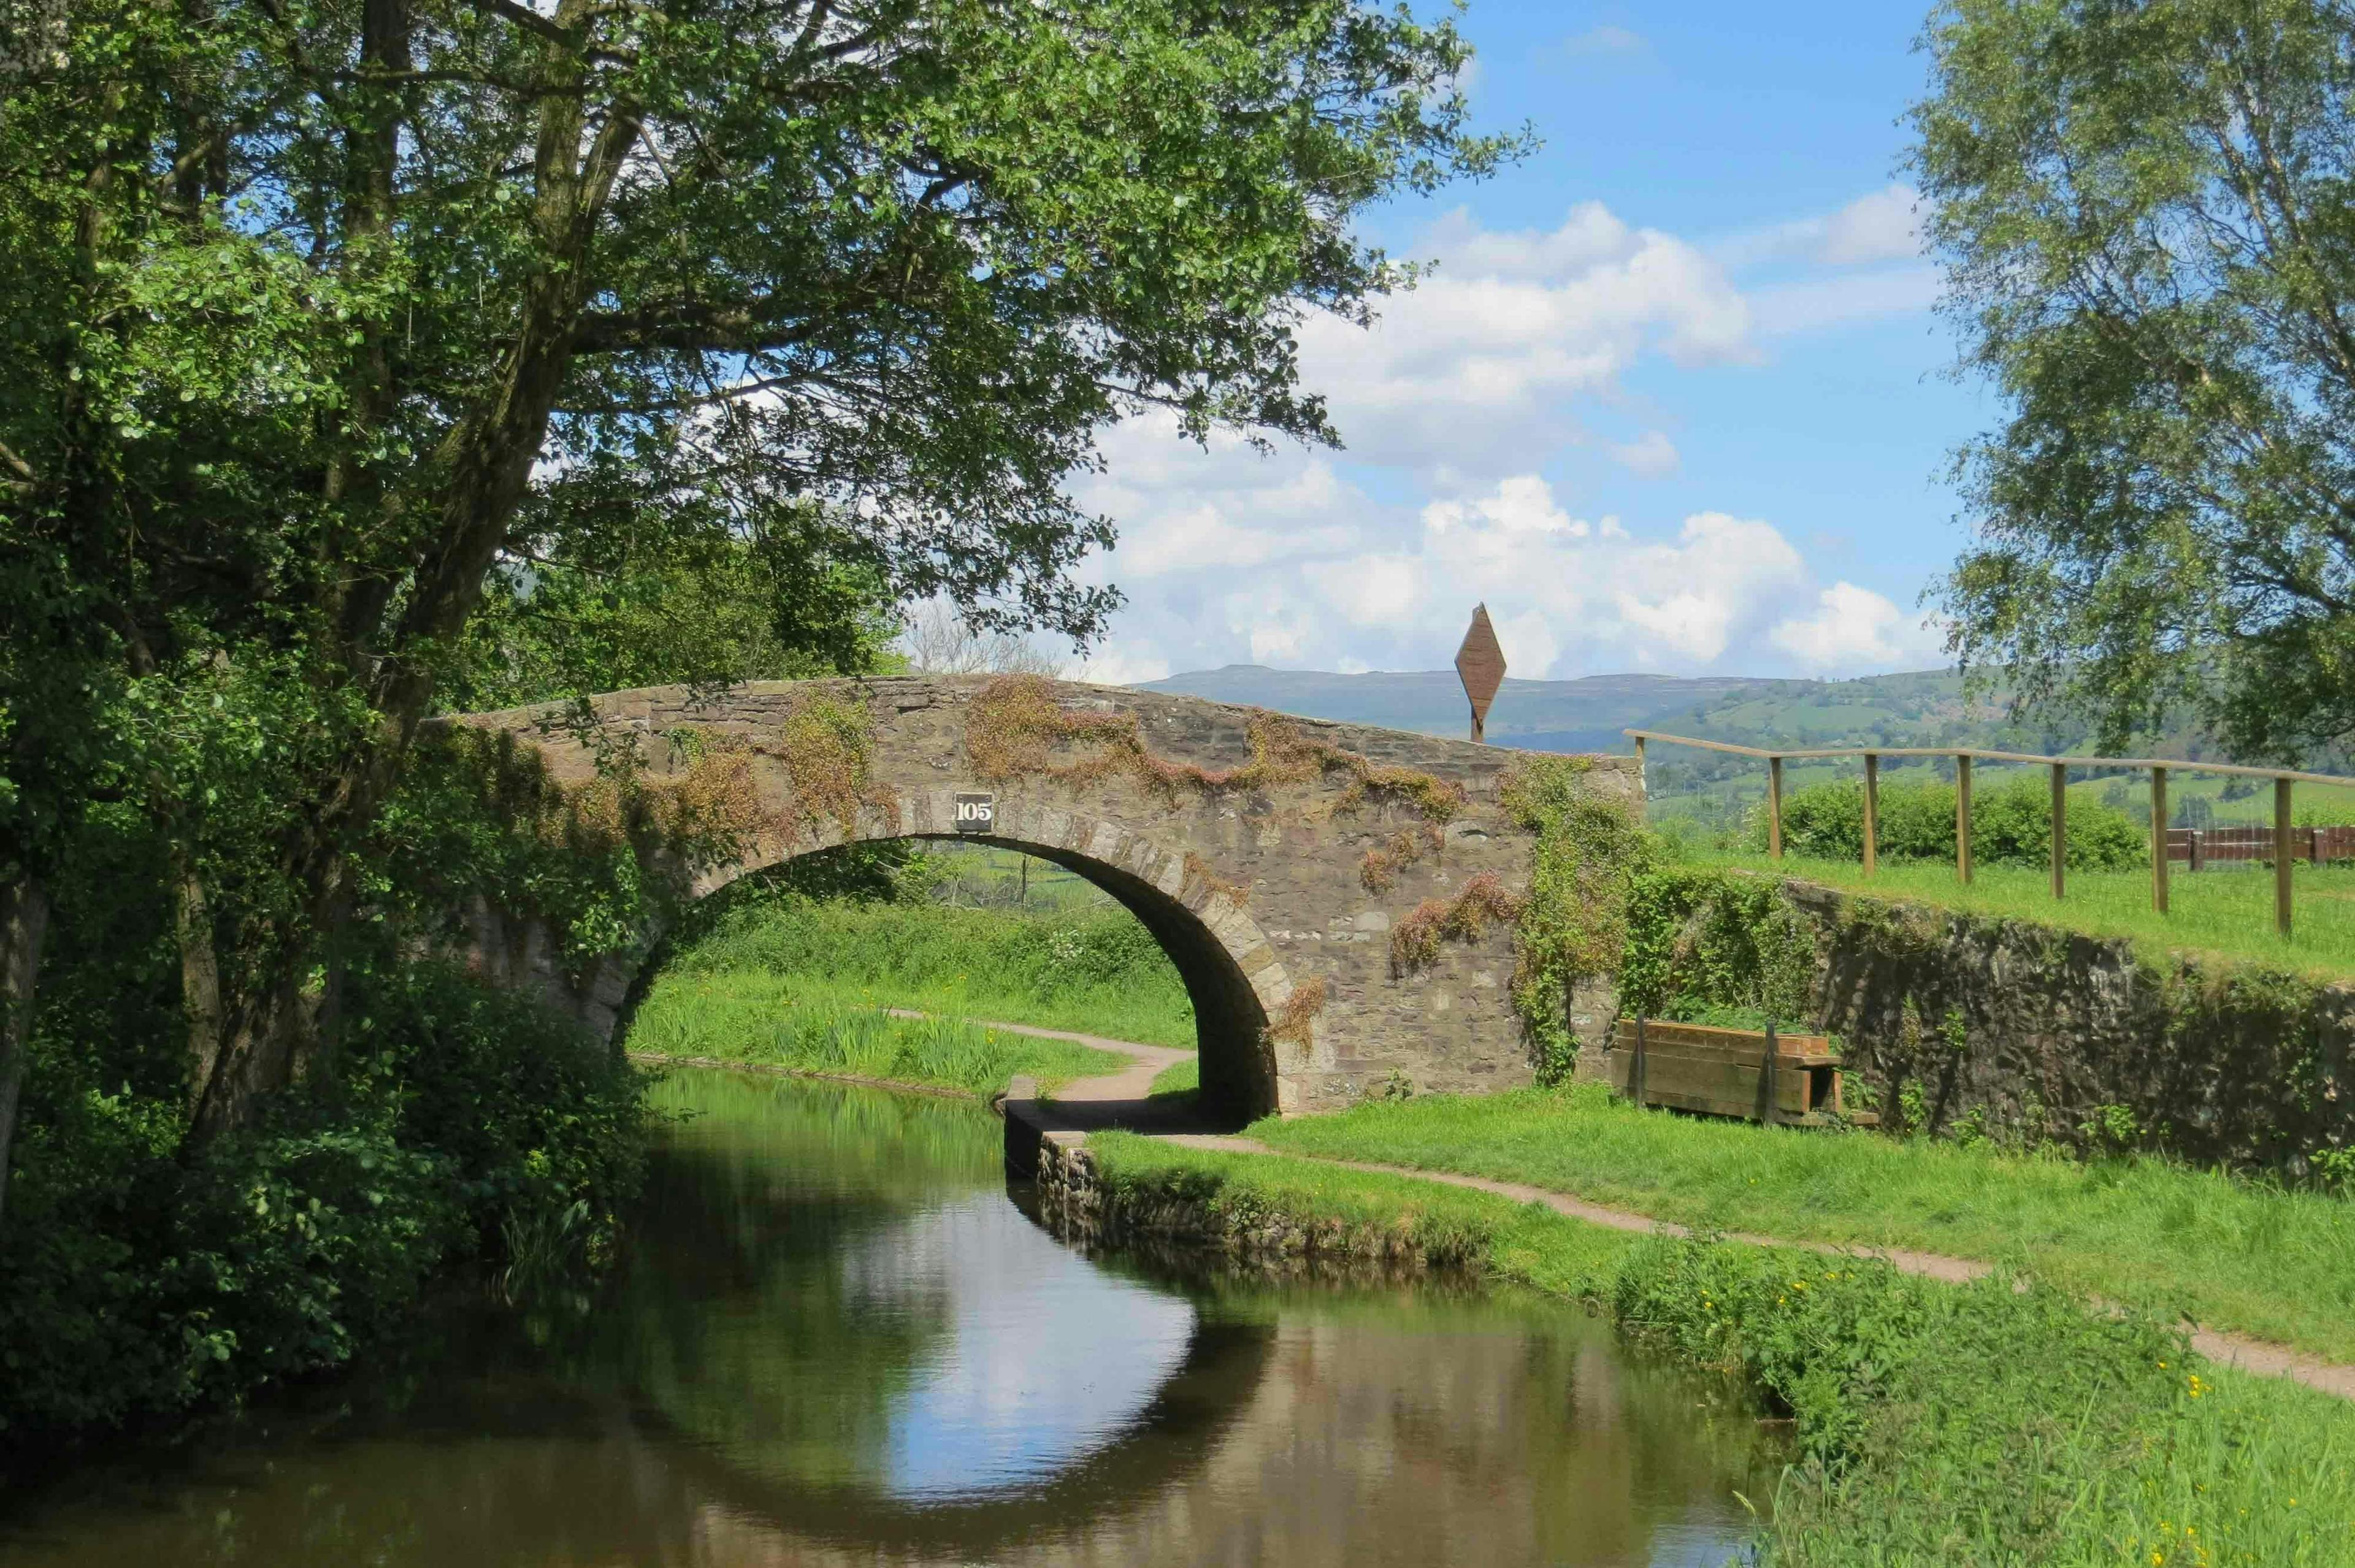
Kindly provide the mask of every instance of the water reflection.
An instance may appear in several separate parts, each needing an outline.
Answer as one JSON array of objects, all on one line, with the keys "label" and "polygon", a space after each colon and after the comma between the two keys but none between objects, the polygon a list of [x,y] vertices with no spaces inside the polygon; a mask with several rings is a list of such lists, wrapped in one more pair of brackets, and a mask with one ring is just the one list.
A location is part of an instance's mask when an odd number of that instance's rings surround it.
[{"label": "water reflection", "polygon": [[694,1113],[658,1165],[635,1254],[581,1374],[620,1384],[671,1432],[750,1482],[924,1503],[993,1493],[1044,1480],[1136,1417],[1184,1358],[1195,1315],[1184,1297],[1094,1269],[1034,1227],[1003,1198],[996,1125],[967,1104],[841,1088],[699,1076],[668,1084],[666,1094]]},{"label": "water reflection", "polygon": [[324,1420],[254,1419],[235,1442],[144,1473],[125,1469],[31,1500],[0,1534],[3,1564],[373,1563],[392,1565],[805,1564],[895,1563],[1408,1564],[1448,1562],[1684,1565],[1723,1563],[1748,1532],[1734,1490],[1763,1487],[1754,1424],[1701,1386],[1630,1362],[1599,1327],[1553,1303],[1433,1289],[1281,1287],[1082,1260],[1030,1226],[1003,1194],[996,1124],[966,1104],[699,1073],[665,1086],[669,1103],[697,1114],[666,1139],[627,1271],[585,1325],[544,1345],[496,1331],[452,1354],[399,1399],[359,1399]]}]

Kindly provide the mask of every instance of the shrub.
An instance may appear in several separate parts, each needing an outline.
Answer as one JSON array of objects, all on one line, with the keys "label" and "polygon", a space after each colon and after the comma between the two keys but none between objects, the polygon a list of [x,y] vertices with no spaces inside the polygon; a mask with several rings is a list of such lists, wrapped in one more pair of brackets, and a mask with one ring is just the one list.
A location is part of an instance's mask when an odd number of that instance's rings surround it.
[{"label": "shrub", "polygon": [[498,1262],[506,1236],[531,1232],[535,1217],[580,1206],[595,1223],[577,1230],[576,1264],[594,1262],[641,1170],[645,1125],[638,1075],[613,1054],[526,999],[487,990],[449,967],[381,960],[354,966],[347,1003],[350,1023],[337,1069],[279,1098],[258,1126],[183,1158],[181,1098],[106,1086],[120,1042],[92,1040],[75,1016],[48,1009],[37,1040],[0,1249],[0,1456],[22,1458],[71,1439],[235,1403],[261,1386],[340,1365],[410,1318],[434,1274],[466,1257]]},{"label": "shrub", "polygon": [[[2032,776],[1974,792],[1972,818],[1973,857],[1978,864],[2049,865],[2051,813],[2048,784]],[[1891,859],[1953,859],[1955,853],[1956,788],[1943,783],[1882,783],[1878,793],[1878,853]],[[1800,788],[1784,800],[1785,852],[1806,858],[1853,861],[1861,859],[1863,789],[1860,780],[1838,780]],[[2078,870],[2130,869],[2149,863],[2146,830],[2128,815],[2104,802],[2073,798],[2067,813],[2067,865]],[[1750,848],[1763,851],[1768,843],[1768,822],[1763,806],[1753,814],[1746,830]]]}]

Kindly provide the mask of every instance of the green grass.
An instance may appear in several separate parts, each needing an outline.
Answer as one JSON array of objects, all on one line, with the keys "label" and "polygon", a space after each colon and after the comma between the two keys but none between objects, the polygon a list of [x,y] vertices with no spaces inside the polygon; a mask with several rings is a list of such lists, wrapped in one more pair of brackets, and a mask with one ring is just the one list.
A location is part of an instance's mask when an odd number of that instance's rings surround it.
[{"label": "green grass", "polygon": [[952,1018],[903,1019],[888,1017],[880,1004],[847,993],[844,987],[756,972],[674,972],[657,977],[633,1020],[626,1043],[629,1050],[670,1056],[708,1058],[795,1070],[992,1093],[1017,1073],[1031,1073],[1047,1085],[1117,1071],[1127,1059],[1071,1042],[1009,1033]]},{"label": "green grass", "polygon": [[2170,912],[2163,917],[2152,909],[2148,869],[2117,872],[2071,872],[2062,901],[2051,899],[2048,871],[2013,867],[1977,867],[1971,884],[1959,884],[1951,864],[1885,861],[1870,880],[1858,863],[1786,858],[1778,863],[1760,856],[1687,849],[1691,862],[1794,877],[1877,896],[2043,923],[2094,935],[2128,939],[2153,957],[2181,952],[2259,962],[2315,977],[2333,980],[2355,976],[2355,867],[2294,867],[2293,934],[2286,940],[2274,933],[2274,884],[2269,869],[2227,869],[2191,874],[2178,866],[2170,880]]},{"label": "green grass", "polygon": [[715,929],[669,957],[669,975],[790,975],[799,987],[824,988],[828,995],[948,1016],[1032,1024],[1187,1049],[1197,1044],[1190,1000],[1174,967],[1142,925],[1121,910],[1047,915],[924,904],[790,900],[732,910]]},{"label": "green grass", "polygon": [[1304,1155],[1378,1162],[1515,1180],[1702,1229],[1733,1230],[1797,1240],[1919,1249],[2012,1267],[2069,1289],[2355,1361],[2355,1200],[2322,1192],[2291,1190],[2144,1157],[2085,1164],[2056,1156],[2006,1152],[1991,1147],[1758,1126],[1635,1108],[1593,1086],[1368,1104],[1337,1115],[1260,1122],[1252,1133],[1277,1148]]},{"label": "green grass", "polygon": [[1433,1254],[1608,1308],[1626,1330],[1697,1363],[1742,1373],[1767,1403],[1791,1413],[1801,1460],[1787,1472],[1760,1537],[1761,1562],[1816,1568],[1891,1568],[1900,1565],[2345,1564],[2355,1557],[2355,1407],[2296,1385],[2238,1375],[2187,1355],[2172,1332],[2151,1318],[2090,1312],[2062,1290],[2016,1290],[2008,1277],[1956,1288],[1900,1275],[1886,1267],[1767,1248],[1631,1237],[1490,1195],[1291,1159],[1178,1149],[1130,1136],[1103,1134],[1091,1141],[1108,1187],[1146,1198],[1178,1197],[1251,1223],[1266,1216],[1339,1230],[1408,1234]]},{"label": "green grass", "polygon": [[1156,1098],[1182,1096],[1198,1093],[1199,1084],[1199,1060],[1189,1060],[1175,1063],[1156,1075],[1150,1088],[1150,1095]]}]

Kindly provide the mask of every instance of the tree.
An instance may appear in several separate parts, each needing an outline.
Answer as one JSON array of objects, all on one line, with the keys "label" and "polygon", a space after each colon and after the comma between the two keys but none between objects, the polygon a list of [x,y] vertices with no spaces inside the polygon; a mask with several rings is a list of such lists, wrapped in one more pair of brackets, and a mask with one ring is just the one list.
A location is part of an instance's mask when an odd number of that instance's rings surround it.
[{"label": "tree", "polygon": [[679,683],[717,692],[739,682],[867,673],[897,666],[889,644],[896,629],[883,582],[868,569],[831,559],[824,542],[837,528],[818,507],[800,507],[750,531],[710,526],[680,503],[601,521],[599,528],[536,539],[492,572],[454,666],[437,691],[440,705],[458,712],[562,701],[635,687]]},{"label": "tree", "polygon": [[1059,677],[1065,673],[1065,661],[1018,635],[982,630],[947,603],[931,602],[915,607],[901,619],[899,644],[912,668],[927,674],[959,675],[986,673],[1025,674]]},{"label": "tree", "polygon": [[2009,668],[2016,705],[2073,704],[2099,722],[2106,746],[2188,709],[2239,754],[2289,759],[2355,733],[2355,8],[2336,0],[1945,1],[1927,26],[1933,91],[1913,113],[1929,235],[1946,259],[1949,311],[1965,338],[1964,366],[1990,379],[2009,404],[2005,421],[1962,450],[1956,466],[1975,538],[1944,586],[1953,651],[1979,669]]},{"label": "tree", "polygon": [[[198,1135],[244,1119],[335,1006],[324,946],[350,913],[358,849],[494,580],[542,535],[693,497],[708,539],[748,539],[795,510],[828,518],[827,570],[866,571],[894,599],[945,594],[989,630],[1036,624],[1084,639],[1114,602],[1069,575],[1113,530],[1063,495],[1106,421],[1158,405],[1197,437],[1214,426],[1329,441],[1322,402],[1298,384],[1293,325],[1309,310],[1361,318],[1401,274],[1350,229],[1367,202],[1492,167],[1515,143],[1467,135],[1455,80],[1469,53],[1456,32],[1355,0],[63,0],[35,48],[0,49],[0,431],[9,570],[53,613],[13,624],[4,704],[24,736],[54,644],[96,674],[76,688],[111,761],[68,778],[39,775],[31,742],[10,740],[9,898],[38,900],[46,870],[29,824],[65,820],[93,788],[132,796],[173,828]],[[268,795],[227,804],[208,759]]]}]

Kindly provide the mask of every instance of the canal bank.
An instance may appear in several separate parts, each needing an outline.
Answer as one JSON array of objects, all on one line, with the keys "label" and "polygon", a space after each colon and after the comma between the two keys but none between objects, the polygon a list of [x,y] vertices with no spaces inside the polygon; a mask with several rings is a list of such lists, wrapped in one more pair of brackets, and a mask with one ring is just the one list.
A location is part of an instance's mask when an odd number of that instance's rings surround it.
[{"label": "canal bank", "polygon": [[1903,1275],[1883,1263],[1610,1230],[1487,1192],[1281,1157],[1241,1155],[1108,1134],[1085,1152],[1093,1202],[1065,1204],[1074,1234],[1129,1242],[1188,1231],[1223,1249],[1348,1258],[1400,1249],[1423,1262],[1585,1302],[1637,1342],[1737,1375],[1792,1421],[1800,1457],[1778,1488],[1764,1561],[1806,1564],[2151,1563],[2339,1565],[2355,1560],[2355,1498],[2346,1456],[2355,1452],[2355,1408],[2312,1389],[2220,1368],[2188,1351],[2179,1332],[2139,1317],[2092,1312],[2065,1294],[1998,1276],[1956,1285]]}]

